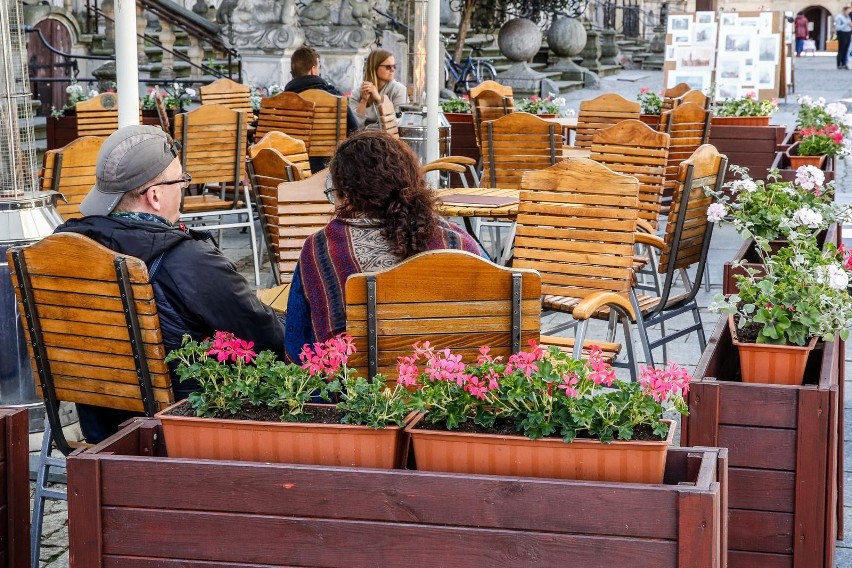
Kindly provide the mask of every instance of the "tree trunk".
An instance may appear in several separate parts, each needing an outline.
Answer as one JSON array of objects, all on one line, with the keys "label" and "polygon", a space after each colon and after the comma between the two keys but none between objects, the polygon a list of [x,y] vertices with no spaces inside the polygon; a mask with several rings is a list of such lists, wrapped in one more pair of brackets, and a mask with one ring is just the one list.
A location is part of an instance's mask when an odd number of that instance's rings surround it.
[{"label": "tree trunk", "polygon": [[461,62],[463,56],[464,42],[469,29],[471,20],[478,0],[464,0],[462,7],[461,16],[456,39],[456,43],[453,57],[456,62]]}]

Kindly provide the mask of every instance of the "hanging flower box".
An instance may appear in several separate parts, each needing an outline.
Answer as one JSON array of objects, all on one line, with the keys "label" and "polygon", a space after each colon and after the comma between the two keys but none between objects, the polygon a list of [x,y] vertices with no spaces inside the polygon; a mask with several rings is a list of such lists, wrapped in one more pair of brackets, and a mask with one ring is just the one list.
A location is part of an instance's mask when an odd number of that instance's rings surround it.
[{"label": "hanging flower box", "polygon": [[28,421],[28,411],[24,408],[0,408],[0,532],[0,566],[7,566],[11,568],[30,566],[30,503]]},{"label": "hanging flower box", "polygon": [[726,447],[730,451],[728,566],[794,566],[819,567],[834,566],[835,538],[842,538],[837,511],[843,511],[842,469],[843,419],[842,392],[844,343],[838,340],[818,345],[808,356],[803,385],[795,386],[741,382],[740,357],[734,345],[728,319],[721,318],[698,365],[688,394],[689,414],[682,419],[682,444],[689,446],[701,445]]},{"label": "hanging flower box", "polygon": [[727,539],[727,451],[713,448],[669,448],[662,485],[608,483],[442,473],[172,458],[166,455],[161,427],[157,419],[138,419],[101,444],[76,453],[68,458],[70,565],[87,568],[107,565],[113,559],[132,559],[133,565],[209,565],[318,566],[338,568],[483,565],[502,567],[571,565],[600,568],[622,565],[720,568],[725,565],[724,544]]}]

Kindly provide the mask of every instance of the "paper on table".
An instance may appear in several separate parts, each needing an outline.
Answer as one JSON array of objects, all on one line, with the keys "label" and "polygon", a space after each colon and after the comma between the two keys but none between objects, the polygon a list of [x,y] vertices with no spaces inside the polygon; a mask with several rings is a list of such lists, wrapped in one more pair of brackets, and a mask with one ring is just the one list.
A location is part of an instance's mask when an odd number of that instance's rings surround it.
[{"label": "paper on table", "polygon": [[493,196],[479,195],[457,194],[448,194],[440,197],[441,201],[444,205],[465,206],[475,207],[478,206],[489,206],[498,207],[518,204],[520,200],[516,197],[508,196]]}]

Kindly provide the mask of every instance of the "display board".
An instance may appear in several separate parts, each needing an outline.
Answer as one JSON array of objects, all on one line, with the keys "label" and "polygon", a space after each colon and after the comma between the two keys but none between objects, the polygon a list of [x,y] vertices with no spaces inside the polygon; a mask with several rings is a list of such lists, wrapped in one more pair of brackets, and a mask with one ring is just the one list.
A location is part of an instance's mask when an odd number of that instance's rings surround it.
[{"label": "display board", "polygon": [[784,35],[784,14],[780,12],[724,12],[701,11],[689,14],[668,15],[664,71],[664,88],[670,88],[679,83],[687,83],[692,87],[712,94],[717,100],[740,97],[749,92],[757,92],[760,99],[786,96],[788,79],[787,46]]}]

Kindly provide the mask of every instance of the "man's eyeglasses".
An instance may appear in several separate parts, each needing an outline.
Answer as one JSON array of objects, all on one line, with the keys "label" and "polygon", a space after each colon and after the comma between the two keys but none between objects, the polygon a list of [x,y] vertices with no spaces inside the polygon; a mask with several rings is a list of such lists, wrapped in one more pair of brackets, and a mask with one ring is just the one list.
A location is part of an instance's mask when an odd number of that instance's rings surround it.
[{"label": "man's eyeglasses", "polygon": [[186,189],[191,182],[192,178],[191,174],[187,172],[184,172],[181,179],[160,182],[152,184],[140,191],[138,195],[143,195],[148,192],[151,188],[159,186],[163,186],[179,184],[183,184],[183,187],[180,189]]},{"label": "man's eyeglasses", "polygon": [[391,64],[387,65],[383,64],[381,65],[379,65],[379,67],[383,67],[390,71],[394,71],[397,69],[397,65],[395,64]]}]

